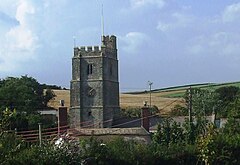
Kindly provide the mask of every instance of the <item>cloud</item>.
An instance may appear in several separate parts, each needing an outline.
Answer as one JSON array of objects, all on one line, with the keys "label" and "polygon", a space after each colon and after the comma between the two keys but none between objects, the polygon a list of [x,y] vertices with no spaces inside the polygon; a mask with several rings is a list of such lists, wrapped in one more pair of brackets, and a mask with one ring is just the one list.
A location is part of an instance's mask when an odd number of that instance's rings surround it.
[{"label": "cloud", "polygon": [[18,7],[19,0],[2,0],[0,4],[0,11],[11,17],[14,17],[15,16],[17,5]]},{"label": "cloud", "polygon": [[226,7],[224,11],[222,16],[223,22],[232,22],[240,19],[240,3],[236,3],[231,5],[230,5]]},{"label": "cloud", "polygon": [[176,12],[172,14],[172,17],[176,19],[179,25],[180,24],[184,26],[188,25],[189,24],[193,21],[193,17],[189,15],[184,14],[177,12]]},{"label": "cloud", "polygon": [[177,12],[173,13],[172,12],[170,19],[168,19],[173,21],[169,21],[166,23],[162,21],[159,21],[157,26],[156,28],[161,31],[164,32],[178,28],[184,28],[190,25],[191,25],[194,20],[194,17],[189,15],[184,14]]},{"label": "cloud", "polygon": [[144,45],[144,43],[147,43],[148,38],[146,34],[138,32],[131,32],[127,33],[124,37],[119,37],[121,43],[122,41],[123,45],[123,47],[122,45],[123,50],[129,53],[136,53],[140,47]]},{"label": "cloud", "polygon": [[27,17],[28,14],[34,14],[34,7],[25,1],[21,0],[23,1],[20,1],[18,8],[17,6],[16,14],[16,18],[19,22],[19,26],[17,26],[11,29],[6,35],[7,39],[10,41],[9,45],[10,49],[19,50],[32,50],[34,47],[34,40],[36,39],[28,26]]},{"label": "cloud", "polygon": [[229,57],[237,59],[240,59],[239,57],[240,47],[239,41],[240,35],[238,34],[233,33],[229,32],[217,32],[213,34],[208,36],[207,35],[199,37],[196,37],[195,39],[191,41],[192,45],[191,43],[187,48],[188,54],[202,55],[200,56],[205,55],[219,57]]},{"label": "cloud", "polygon": [[199,44],[194,44],[196,45],[192,45],[191,47],[188,47],[188,52],[191,54],[200,54],[204,52],[204,48],[203,45]]},{"label": "cloud", "polygon": [[3,36],[3,38],[0,42],[1,43],[0,48],[1,49],[0,56],[1,65],[0,66],[0,71],[2,71],[7,72],[20,67],[22,62],[24,62],[34,58],[34,52],[37,47],[37,36],[34,34],[28,21],[28,17],[29,15],[33,15],[35,13],[35,9],[33,5],[28,1],[22,0],[17,1],[19,2],[14,2],[17,4],[15,9],[15,13],[16,13],[13,19],[14,20],[16,19],[19,24],[16,26],[12,27],[6,32],[0,32],[1,36]]},{"label": "cloud", "polygon": [[157,27],[157,29],[163,32],[165,32],[169,30],[174,26],[171,24],[164,23],[159,21]]},{"label": "cloud", "polygon": [[130,0],[131,6],[132,8],[137,9],[135,8],[139,8],[149,5],[155,5],[159,7],[160,8],[164,7],[165,5],[165,1],[163,0]]},{"label": "cloud", "polygon": [[14,26],[19,25],[19,22],[14,18],[13,18],[5,13],[0,11],[0,22],[4,23],[2,25],[4,24],[10,26]]}]

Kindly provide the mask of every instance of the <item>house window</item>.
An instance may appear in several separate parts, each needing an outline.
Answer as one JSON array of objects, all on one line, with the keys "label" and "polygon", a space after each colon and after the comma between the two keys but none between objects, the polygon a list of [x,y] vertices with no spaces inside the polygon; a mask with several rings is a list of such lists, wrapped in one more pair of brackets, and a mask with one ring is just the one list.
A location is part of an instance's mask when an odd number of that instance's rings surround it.
[{"label": "house window", "polygon": [[93,64],[88,64],[87,71],[88,76],[89,75],[93,73]]}]

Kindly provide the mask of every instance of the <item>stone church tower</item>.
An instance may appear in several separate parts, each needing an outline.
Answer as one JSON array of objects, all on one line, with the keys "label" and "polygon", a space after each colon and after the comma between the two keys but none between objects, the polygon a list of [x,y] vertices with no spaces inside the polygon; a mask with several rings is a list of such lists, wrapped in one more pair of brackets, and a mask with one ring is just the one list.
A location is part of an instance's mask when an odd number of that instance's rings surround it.
[{"label": "stone church tower", "polygon": [[70,123],[71,127],[92,128],[98,128],[111,127],[113,122],[114,114],[118,113],[119,109],[119,93],[118,70],[118,61],[117,56],[116,37],[114,36],[102,36],[102,43],[101,47],[96,46],[80,47],[74,47],[74,55],[72,59],[72,77],[70,93]]}]

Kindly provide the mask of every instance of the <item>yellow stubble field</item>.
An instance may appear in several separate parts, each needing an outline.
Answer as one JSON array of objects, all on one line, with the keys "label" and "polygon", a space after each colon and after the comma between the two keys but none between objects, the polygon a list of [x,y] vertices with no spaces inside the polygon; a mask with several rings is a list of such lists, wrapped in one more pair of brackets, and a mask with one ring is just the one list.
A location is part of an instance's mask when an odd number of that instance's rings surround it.
[{"label": "yellow stubble field", "polygon": [[[158,107],[160,114],[168,114],[171,110],[176,104],[184,105],[185,103],[183,99],[181,98],[176,98],[166,97],[166,95],[168,95],[172,93],[176,93],[176,91],[167,91],[163,92],[159,92],[153,93],[151,95],[151,105],[154,105]],[[142,107],[145,101],[147,101],[149,106],[150,98],[150,94],[148,93],[145,93],[141,94],[120,94],[120,106],[121,108],[130,107]],[[64,100],[65,104],[65,106],[69,108],[70,106],[70,91],[68,90],[53,90],[54,94],[56,95],[53,99],[49,101],[48,105],[56,109],[60,106],[60,100]]]}]

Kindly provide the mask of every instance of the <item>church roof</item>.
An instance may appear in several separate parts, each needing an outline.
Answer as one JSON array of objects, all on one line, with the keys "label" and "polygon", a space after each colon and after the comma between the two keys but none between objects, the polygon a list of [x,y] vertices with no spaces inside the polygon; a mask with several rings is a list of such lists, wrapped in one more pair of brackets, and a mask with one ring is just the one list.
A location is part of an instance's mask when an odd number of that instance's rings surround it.
[{"label": "church roof", "polygon": [[80,134],[87,135],[149,135],[149,134],[144,128],[140,127],[135,127],[131,128],[76,128],[74,129],[80,133]]}]

